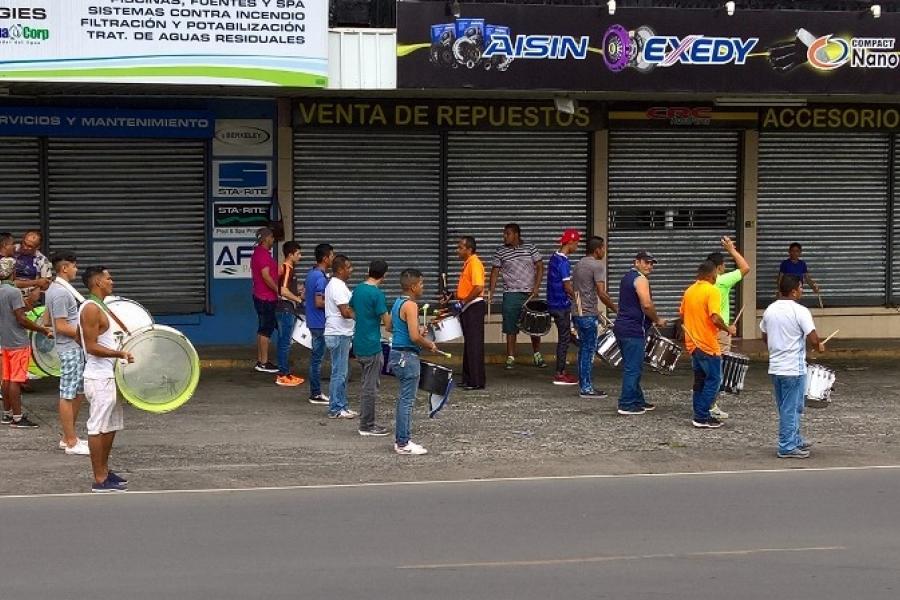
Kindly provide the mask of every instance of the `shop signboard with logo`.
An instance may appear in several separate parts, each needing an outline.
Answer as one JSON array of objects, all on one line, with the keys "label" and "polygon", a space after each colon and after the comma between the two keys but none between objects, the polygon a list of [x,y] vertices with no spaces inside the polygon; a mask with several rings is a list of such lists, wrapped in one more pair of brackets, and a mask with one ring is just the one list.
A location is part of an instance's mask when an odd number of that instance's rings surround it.
[{"label": "shop signboard with logo", "polygon": [[16,81],[58,81],[257,86],[324,87],[327,83],[327,2],[323,0],[161,0],[152,2],[128,0],[6,0],[0,7],[0,79]]},{"label": "shop signboard with logo", "polygon": [[269,157],[273,155],[273,121],[265,119],[253,119],[249,120],[237,119],[221,119],[216,121],[213,142],[213,155],[218,156],[260,156]]},{"label": "shop signboard with logo", "polygon": [[812,93],[893,94],[900,92],[900,48],[895,37],[900,29],[900,14],[885,13],[879,19],[861,18],[857,13],[813,11],[743,11],[732,17],[715,10],[621,8],[612,16],[596,7],[490,4],[470,4],[463,18],[447,17],[443,2],[398,2],[398,87],[407,88],[523,89],[748,94],[808,94]]}]

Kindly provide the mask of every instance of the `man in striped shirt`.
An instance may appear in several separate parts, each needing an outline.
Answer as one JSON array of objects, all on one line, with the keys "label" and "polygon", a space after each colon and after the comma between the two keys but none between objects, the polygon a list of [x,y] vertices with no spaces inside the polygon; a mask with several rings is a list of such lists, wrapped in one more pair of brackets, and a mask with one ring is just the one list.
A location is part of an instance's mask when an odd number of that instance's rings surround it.
[{"label": "man in striped shirt", "polygon": [[[518,321],[525,303],[538,294],[543,277],[543,263],[540,253],[534,245],[524,243],[521,238],[521,229],[517,223],[509,223],[504,227],[503,244],[494,253],[490,278],[488,302],[491,303],[498,278],[501,274],[503,281],[502,322],[502,330],[506,337],[507,358],[506,369],[513,369],[515,362],[517,333],[519,333]],[[545,368],[546,364],[540,351],[540,337],[532,335],[533,363],[536,367]]]}]

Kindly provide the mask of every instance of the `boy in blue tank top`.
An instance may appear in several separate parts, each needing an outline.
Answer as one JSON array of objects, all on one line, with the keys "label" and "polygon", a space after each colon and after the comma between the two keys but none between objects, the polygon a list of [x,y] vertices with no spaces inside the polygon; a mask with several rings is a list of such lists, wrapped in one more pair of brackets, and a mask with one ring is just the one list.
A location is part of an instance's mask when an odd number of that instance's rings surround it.
[{"label": "boy in blue tank top", "polygon": [[410,440],[412,411],[415,401],[420,373],[420,365],[419,354],[422,348],[437,351],[436,343],[424,338],[424,327],[420,327],[418,321],[419,308],[416,301],[424,292],[424,282],[422,273],[414,269],[407,269],[401,272],[400,279],[402,294],[394,303],[391,312],[391,318],[393,337],[389,363],[391,369],[399,383],[399,392],[395,410],[395,451],[402,455],[420,455],[428,453],[426,449]]}]

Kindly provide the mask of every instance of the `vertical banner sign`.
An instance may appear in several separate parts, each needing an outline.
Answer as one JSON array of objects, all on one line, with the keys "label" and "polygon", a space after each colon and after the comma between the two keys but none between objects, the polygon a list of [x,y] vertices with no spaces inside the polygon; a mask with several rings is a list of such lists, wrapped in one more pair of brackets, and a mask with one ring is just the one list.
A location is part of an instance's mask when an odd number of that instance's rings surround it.
[{"label": "vertical banner sign", "polygon": [[325,87],[327,83],[327,32],[328,4],[326,0],[4,0],[0,6],[0,79],[23,81],[57,81],[232,85],[245,86]]},{"label": "vertical banner sign", "polygon": [[447,17],[445,3],[399,0],[397,12],[398,42],[398,88],[562,90],[744,94],[897,94],[900,90],[900,50],[896,37],[900,27],[899,13],[884,13],[878,20],[852,12],[773,10],[740,11],[739,16],[728,17],[723,10],[621,8],[612,15],[597,6],[576,6],[468,3],[461,18]]}]

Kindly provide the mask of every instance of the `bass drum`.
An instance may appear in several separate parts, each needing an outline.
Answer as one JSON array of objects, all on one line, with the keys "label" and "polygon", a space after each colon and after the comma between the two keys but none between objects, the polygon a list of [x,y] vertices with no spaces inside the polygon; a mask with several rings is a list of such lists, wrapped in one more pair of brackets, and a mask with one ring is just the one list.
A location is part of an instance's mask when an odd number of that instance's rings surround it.
[{"label": "bass drum", "polygon": [[119,390],[125,400],[137,408],[153,413],[164,413],[177,409],[189,400],[195,392],[200,376],[200,362],[197,352],[189,340],[179,330],[163,325],[152,325],[133,332],[131,336],[126,337],[121,349],[134,355],[134,363],[116,360],[115,377]]},{"label": "bass drum", "polygon": [[[60,377],[60,364],[55,347],[55,340],[39,333],[30,331],[29,336],[32,353],[29,365],[29,374],[35,378],[41,378],[45,376]],[[47,307],[40,306],[27,313],[26,317],[31,321],[48,325],[43,318]]]},{"label": "bass drum", "polygon": [[[139,303],[133,300],[118,296],[109,296],[104,299],[104,303],[110,311],[116,315],[128,329],[132,334],[140,329],[145,328],[154,324],[154,320],[150,312]],[[110,319],[110,324],[114,334],[124,333],[114,319]]]}]

